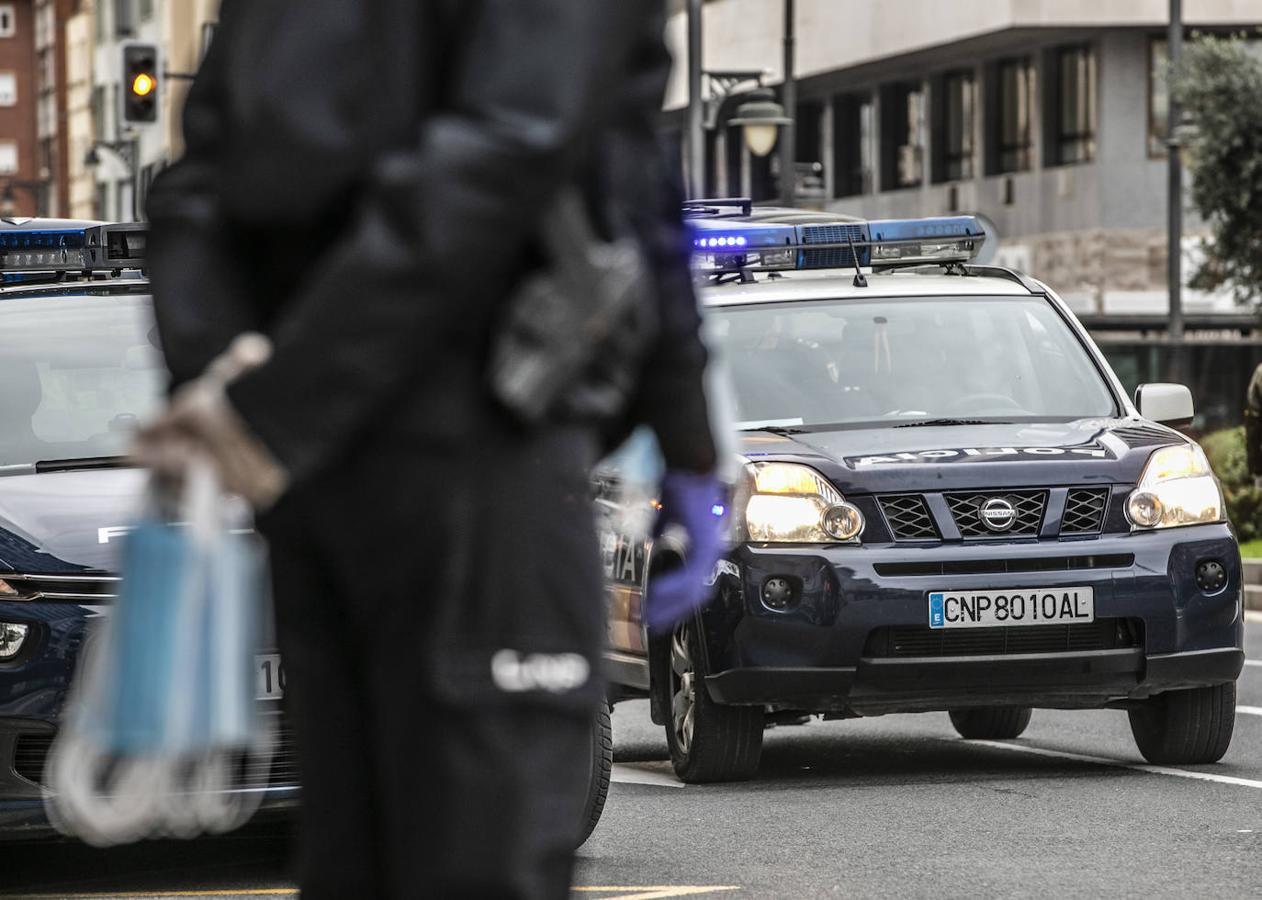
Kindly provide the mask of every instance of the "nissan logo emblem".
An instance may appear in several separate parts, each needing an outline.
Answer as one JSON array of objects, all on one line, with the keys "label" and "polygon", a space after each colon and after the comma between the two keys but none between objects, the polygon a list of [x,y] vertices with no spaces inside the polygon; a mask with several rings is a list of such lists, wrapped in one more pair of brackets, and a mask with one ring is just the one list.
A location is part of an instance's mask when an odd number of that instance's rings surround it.
[{"label": "nissan logo emblem", "polygon": [[979,517],[986,528],[993,532],[1004,532],[1013,527],[1017,519],[1017,512],[1012,503],[1002,498],[991,498],[982,503],[978,512]]}]

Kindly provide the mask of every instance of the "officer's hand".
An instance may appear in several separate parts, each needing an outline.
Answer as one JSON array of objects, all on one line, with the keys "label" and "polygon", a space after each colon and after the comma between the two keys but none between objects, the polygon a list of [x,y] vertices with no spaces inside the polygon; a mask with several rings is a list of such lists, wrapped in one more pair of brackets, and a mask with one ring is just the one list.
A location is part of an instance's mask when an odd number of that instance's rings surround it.
[{"label": "officer's hand", "polygon": [[167,481],[181,482],[189,460],[194,453],[205,453],[213,462],[224,488],[245,498],[257,509],[264,510],[272,506],[288,486],[288,473],[231,405],[225,392],[226,386],[245,372],[264,363],[270,355],[270,343],[262,335],[246,334],[237,338],[224,354],[214,360],[203,375],[177,389],[167,409],[158,418],[139,433],[133,453],[136,459]]},{"label": "officer's hand", "polygon": [[650,628],[656,631],[667,630],[686,618],[708,600],[713,588],[712,573],[724,550],[727,525],[725,487],[714,473],[702,474],[673,470],[664,475],[661,491],[662,509],[653,534],[661,544],[670,545],[683,557],[683,564],[667,570],[650,580],[645,601],[645,617]]}]

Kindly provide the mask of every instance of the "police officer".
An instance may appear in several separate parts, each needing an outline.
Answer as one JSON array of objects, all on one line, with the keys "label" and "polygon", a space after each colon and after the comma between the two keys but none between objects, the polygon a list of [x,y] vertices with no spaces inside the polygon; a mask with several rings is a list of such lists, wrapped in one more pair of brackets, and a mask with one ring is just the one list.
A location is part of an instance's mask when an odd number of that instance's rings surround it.
[{"label": "police officer", "polygon": [[1246,454],[1247,467],[1256,487],[1262,488],[1262,363],[1254,371],[1247,389],[1244,414]]},{"label": "police officer", "polygon": [[[564,897],[588,765],[588,722],[603,692],[596,670],[604,630],[598,550],[593,533],[588,471],[603,442],[639,421],[653,425],[673,476],[681,526],[697,532],[716,460],[700,377],[705,361],[676,203],[652,134],[668,71],[660,0],[224,0],[219,28],[184,110],[185,156],[158,177],[149,196],[151,272],[159,330],[174,385],[170,409],[142,435],[141,456],[168,466],[192,445],[211,454],[228,486],[252,500],[271,549],[277,621],[304,786],[299,867],[304,897]],[[514,287],[537,262],[533,239],[541,211],[564,185],[578,185],[596,207],[603,192],[620,198],[651,265],[658,326],[623,422],[559,421],[524,429],[491,398],[485,358]],[[700,594],[678,594],[685,607]]]}]

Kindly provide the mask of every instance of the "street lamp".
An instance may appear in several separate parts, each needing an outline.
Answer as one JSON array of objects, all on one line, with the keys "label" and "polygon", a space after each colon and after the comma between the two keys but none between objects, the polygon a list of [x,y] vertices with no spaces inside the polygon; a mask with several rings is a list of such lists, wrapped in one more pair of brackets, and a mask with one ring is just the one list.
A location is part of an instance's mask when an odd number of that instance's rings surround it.
[{"label": "street lamp", "polygon": [[749,92],[746,100],[736,109],[736,116],[728,121],[729,125],[741,127],[745,144],[752,155],[759,157],[767,157],[775,147],[781,127],[793,124],[793,119],[785,115],[784,108],[774,100],[774,93],[769,89],[762,88]]},{"label": "street lamp", "polygon": [[129,169],[132,188],[132,219],[140,222],[139,173],[140,151],[138,138],[133,137],[125,140],[115,141],[95,140],[85,155],[83,162],[85,167],[94,168],[100,164],[101,158],[97,148],[109,150],[119,158]]}]

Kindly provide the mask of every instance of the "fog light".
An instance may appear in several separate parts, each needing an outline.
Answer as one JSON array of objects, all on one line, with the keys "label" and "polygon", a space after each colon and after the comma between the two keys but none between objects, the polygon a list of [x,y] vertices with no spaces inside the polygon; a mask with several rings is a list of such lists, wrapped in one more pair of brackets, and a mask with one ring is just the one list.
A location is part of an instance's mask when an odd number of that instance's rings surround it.
[{"label": "fog light", "polygon": [[1126,508],[1129,519],[1134,524],[1141,527],[1153,527],[1160,523],[1164,514],[1163,504],[1154,494],[1146,491],[1136,491],[1129,497]]},{"label": "fog light", "polygon": [[762,596],[764,604],[770,609],[777,611],[782,611],[790,607],[794,602],[794,589],[791,581],[784,577],[775,576],[767,579],[763,586]]},{"label": "fog light", "polygon": [[12,659],[20,652],[29,630],[29,626],[22,624],[0,622],[0,661]]},{"label": "fog light", "polygon": [[1225,567],[1217,560],[1203,560],[1196,567],[1196,579],[1198,587],[1204,592],[1211,593],[1219,591],[1226,585],[1227,575]]}]

